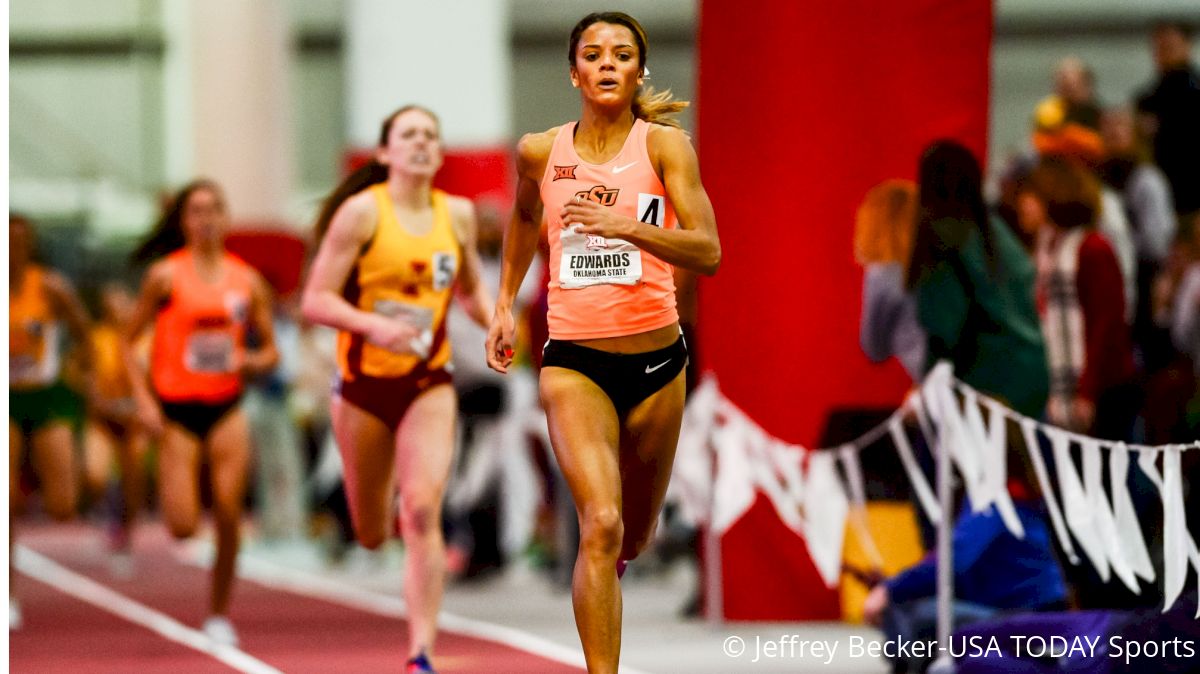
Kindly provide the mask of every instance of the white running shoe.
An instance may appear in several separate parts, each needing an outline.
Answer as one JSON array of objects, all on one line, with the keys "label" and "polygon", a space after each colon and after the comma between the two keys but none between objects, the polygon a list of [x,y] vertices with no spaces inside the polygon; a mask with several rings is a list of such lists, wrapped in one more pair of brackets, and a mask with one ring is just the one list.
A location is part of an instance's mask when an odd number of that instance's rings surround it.
[{"label": "white running shoe", "polygon": [[17,599],[10,597],[9,608],[9,631],[16,631],[21,629],[23,622],[23,617],[20,605]]},{"label": "white running shoe", "polygon": [[113,552],[108,561],[110,574],[119,580],[128,581],[134,578],[136,570],[133,556],[127,551]]},{"label": "white running shoe", "polygon": [[226,617],[218,615],[212,615],[203,624],[202,631],[212,640],[219,645],[234,647],[238,647],[238,636],[232,624]]}]

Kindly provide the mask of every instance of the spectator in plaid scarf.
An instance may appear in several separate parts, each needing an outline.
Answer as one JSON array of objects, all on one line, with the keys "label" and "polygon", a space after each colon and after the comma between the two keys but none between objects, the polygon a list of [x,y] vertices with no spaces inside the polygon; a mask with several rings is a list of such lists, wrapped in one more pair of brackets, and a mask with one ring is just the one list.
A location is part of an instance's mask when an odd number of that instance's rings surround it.
[{"label": "spectator in plaid scarf", "polygon": [[1050,369],[1050,398],[1047,410],[1048,421],[1061,427],[1110,439],[1127,440],[1137,411],[1137,391],[1129,325],[1125,321],[1125,300],[1120,267],[1111,243],[1095,229],[1100,200],[1099,181],[1091,172],[1069,159],[1052,156],[1042,158],[1019,190],[1018,213],[1023,228],[1036,230],[1037,301]]}]

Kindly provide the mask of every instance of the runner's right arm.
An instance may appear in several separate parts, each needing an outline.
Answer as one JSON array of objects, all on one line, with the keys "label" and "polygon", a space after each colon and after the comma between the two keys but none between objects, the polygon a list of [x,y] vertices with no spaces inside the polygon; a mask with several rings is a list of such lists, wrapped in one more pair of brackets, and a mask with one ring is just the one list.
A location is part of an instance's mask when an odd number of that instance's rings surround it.
[{"label": "runner's right arm", "polygon": [[539,183],[553,144],[554,133],[526,134],[519,142],[517,151],[518,185],[514,211],[504,236],[502,271],[498,296],[486,346],[488,365],[497,371],[505,374],[512,361],[512,350],[515,339],[515,324],[513,316],[513,305],[519,289],[537,249],[543,210]]},{"label": "runner's right arm", "polygon": [[137,410],[138,419],[152,436],[157,437],[162,433],[164,425],[161,408],[152,391],[147,373],[137,355],[134,346],[143,332],[154,320],[163,302],[169,298],[171,285],[170,268],[161,261],[151,266],[146,273],[138,299],[130,319],[121,333],[119,342],[122,359],[127,372]]},{"label": "runner's right arm", "polygon": [[317,252],[302,298],[302,313],[307,320],[344,331],[363,335],[370,344],[398,353],[414,353],[413,343],[420,331],[410,324],[359,309],[346,300],[342,293],[351,272],[361,252],[373,237],[376,219],[376,210],[371,193],[362,192],[345,201],[337,210]]}]

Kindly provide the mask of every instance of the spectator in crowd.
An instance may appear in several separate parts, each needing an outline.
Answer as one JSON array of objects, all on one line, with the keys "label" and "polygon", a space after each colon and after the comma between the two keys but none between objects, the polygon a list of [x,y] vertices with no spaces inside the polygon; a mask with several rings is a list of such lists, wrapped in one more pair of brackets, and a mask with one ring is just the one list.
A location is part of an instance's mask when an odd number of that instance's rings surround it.
[{"label": "spectator in crowd", "polygon": [[1096,184],[1099,195],[1096,229],[1110,244],[1118,262],[1125,309],[1124,319],[1131,326],[1137,309],[1137,255],[1134,242],[1122,199],[1116,192],[1100,182],[1093,172],[1094,163],[1088,163],[1087,173]]},{"label": "spectator in crowd", "polygon": [[1018,213],[1018,190],[1031,171],[1037,160],[1034,154],[1011,154],[1007,160],[998,177],[998,196],[995,206],[996,212],[1000,219],[1006,223],[1031,257],[1036,243],[1036,232],[1023,229]]},{"label": "spectator in crowd", "polygon": [[[1161,332],[1157,356],[1164,365],[1156,371],[1148,373],[1145,388],[1146,401],[1141,414],[1144,425],[1144,442],[1152,445],[1191,440],[1197,437],[1200,400],[1196,400],[1197,390],[1196,362],[1200,349],[1186,349],[1186,339],[1172,340],[1172,329],[1178,313],[1183,324],[1173,331],[1182,337],[1187,334],[1188,315],[1186,303],[1179,302],[1188,271],[1200,265],[1200,239],[1195,230],[1200,218],[1199,213],[1181,221],[1177,238],[1154,281],[1151,296],[1153,325]],[[1200,504],[1200,498],[1191,500]]]},{"label": "spectator in crowd", "polygon": [[[305,365],[300,358],[300,332],[295,317],[298,313],[298,294],[292,293],[289,297],[281,298],[273,305],[272,324],[279,361],[274,369],[248,382],[245,391],[244,407],[255,452],[256,501],[258,505],[259,534],[263,542],[271,544],[294,544],[303,539],[307,506],[303,486],[303,468],[299,427],[288,407],[290,390],[298,373]],[[251,333],[250,340],[255,341],[258,336]]]},{"label": "spectator in crowd", "polygon": [[[1051,533],[1024,452],[1011,451],[1009,465],[1018,467],[1007,485],[1025,536],[1019,539],[1009,531],[993,506],[975,513],[969,502],[964,503],[954,527],[952,540],[955,598],[953,606],[954,624],[960,626],[983,620],[1008,611],[1052,611],[1065,609],[1067,594],[1062,572],[1056,560]],[[931,553],[915,565],[874,586],[864,602],[864,620],[881,628],[888,640],[924,641],[935,638],[937,614],[936,581],[937,557]],[[929,660],[921,657],[901,658],[892,659],[893,672],[922,671]]]},{"label": "spectator in crowd", "polygon": [[1104,111],[1101,129],[1104,142],[1104,158],[1100,166],[1099,175],[1108,186],[1118,191],[1124,200],[1139,264],[1157,268],[1163,262],[1175,237],[1177,221],[1173,210],[1170,186],[1162,171],[1150,161],[1150,150],[1138,135],[1132,110],[1121,105]]},{"label": "spectator in crowd", "polygon": [[1162,311],[1163,317],[1168,317],[1172,341],[1177,350],[1192,360],[1196,373],[1200,375],[1200,213],[1191,215],[1186,231],[1190,239],[1190,255],[1180,261],[1181,270],[1173,292],[1169,290],[1163,304]]},{"label": "spectator in crowd", "polygon": [[1037,298],[1050,369],[1050,397],[1047,414],[1051,424],[1116,440],[1128,440],[1137,406],[1134,366],[1128,326],[1125,322],[1121,272],[1111,245],[1095,229],[1099,198],[1099,183],[1083,168],[1062,157],[1043,157],[1020,192],[1020,217],[1037,230]]},{"label": "spectator in crowd", "polygon": [[[1094,79],[1091,69],[1080,59],[1072,57],[1063,60],[1056,71],[1059,93],[1042,102],[1035,115],[1032,143],[1039,157],[1056,156],[1068,157],[1094,171],[1100,166],[1104,158],[1104,145],[1100,129],[1101,111],[1092,94]],[[1101,192],[1098,214],[1099,229],[1113,247],[1121,267],[1126,309],[1126,320],[1132,323],[1137,302],[1137,254],[1122,200],[1117,192],[1104,186]]]},{"label": "spectator in crowd", "polygon": [[856,260],[864,266],[863,303],[860,331],[860,343],[865,354],[874,362],[881,362],[895,355],[915,383],[924,375],[926,336],[917,318],[916,299],[906,286],[905,278],[911,256],[916,220],[917,186],[909,180],[888,180],[870,189],[857,213],[854,244]]},{"label": "spectator in crowd", "polygon": [[1097,156],[1102,152],[1102,141],[1099,133],[1101,109],[1094,96],[1094,75],[1090,67],[1078,57],[1067,57],[1059,62],[1055,70],[1055,93],[1041,100],[1035,109],[1033,143],[1039,154],[1082,153]]},{"label": "spectator in crowd", "polygon": [[[470,576],[503,563],[509,555],[520,552],[529,541],[540,495],[540,484],[533,476],[532,460],[521,443],[524,439],[510,424],[521,424],[531,408],[537,410],[536,379],[525,369],[509,378],[489,368],[481,346],[488,333],[459,306],[452,303],[447,316],[447,334],[453,348],[454,384],[459,400],[461,454],[449,488],[446,507],[448,574]],[[478,204],[478,246],[480,257],[480,282],[494,295],[499,289],[504,220],[508,209],[486,200]],[[538,294],[538,275],[527,275],[516,297],[515,311],[521,316]]]},{"label": "spectator in crowd", "polygon": [[916,232],[906,282],[916,297],[918,320],[927,334],[925,370],[944,359],[953,363],[955,375],[979,391],[1003,400],[1018,412],[1036,418],[1042,415],[1049,391],[1045,349],[1033,297],[1034,269],[1031,261],[1009,228],[989,214],[983,200],[979,163],[967,148],[954,141],[938,140],[923,152],[918,169],[918,199]]},{"label": "spectator in crowd", "polygon": [[1134,334],[1135,354],[1144,371],[1153,372],[1165,364],[1163,358],[1169,351],[1163,343],[1164,335],[1153,327],[1150,293],[1153,281],[1168,253],[1176,233],[1176,220],[1169,184],[1160,169],[1151,162],[1149,148],[1138,135],[1132,110],[1118,106],[1105,111],[1102,120],[1102,130],[1105,146],[1105,157],[1098,172],[1106,185],[1121,196],[1127,213],[1137,259],[1137,307],[1134,320]]},{"label": "spectator in crowd", "polygon": [[1176,212],[1183,215],[1200,209],[1200,122],[1200,71],[1190,60],[1192,28],[1184,23],[1165,21],[1155,25],[1152,34],[1153,55],[1159,77],[1144,89],[1137,99],[1139,122],[1146,136],[1153,139],[1154,160],[1167,176],[1171,186]]}]

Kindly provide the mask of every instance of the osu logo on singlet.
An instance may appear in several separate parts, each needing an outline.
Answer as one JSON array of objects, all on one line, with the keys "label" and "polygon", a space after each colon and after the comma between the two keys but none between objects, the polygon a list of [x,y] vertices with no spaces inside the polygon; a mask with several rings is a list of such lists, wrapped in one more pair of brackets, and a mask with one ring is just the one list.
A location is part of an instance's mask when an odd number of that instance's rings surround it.
[{"label": "osu logo on singlet", "polygon": [[616,204],[617,199],[619,192],[619,188],[613,189],[609,189],[602,185],[597,185],[588,190],[577,192],[575,197],[592,200],[606,207],[610,207]]}]

